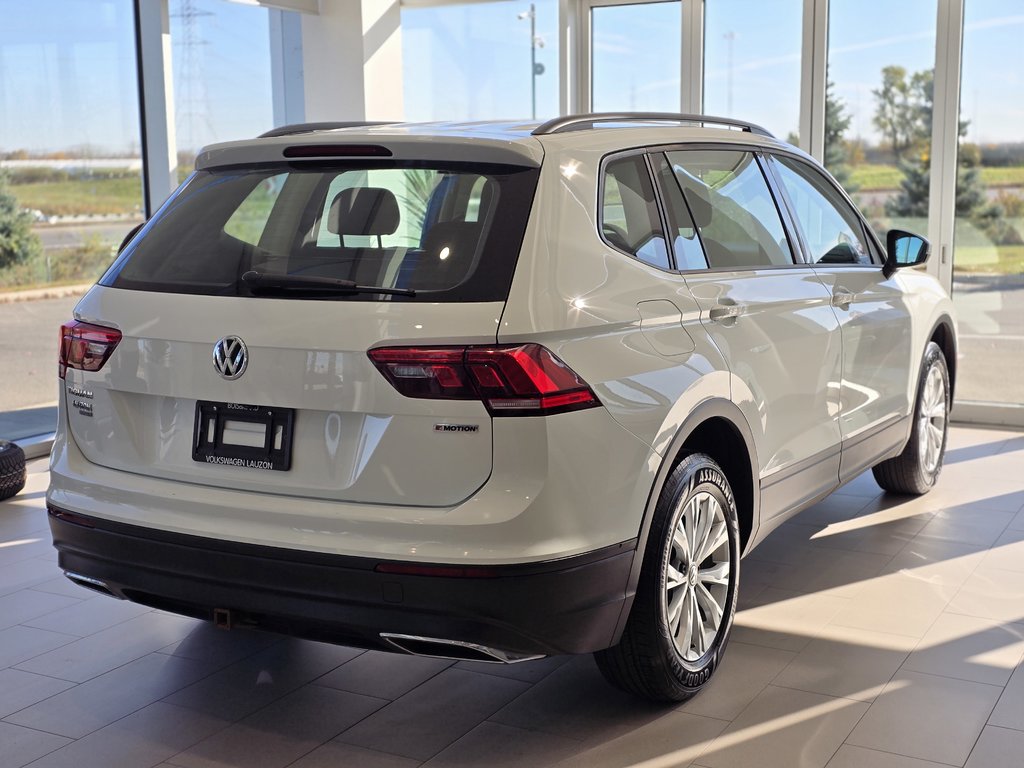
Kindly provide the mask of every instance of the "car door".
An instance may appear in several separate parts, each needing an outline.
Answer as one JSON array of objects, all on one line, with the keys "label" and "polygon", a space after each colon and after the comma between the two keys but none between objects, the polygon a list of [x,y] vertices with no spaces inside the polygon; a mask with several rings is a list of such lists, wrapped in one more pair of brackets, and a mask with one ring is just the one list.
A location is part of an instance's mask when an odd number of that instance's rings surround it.
[{"label": "car door", "polygon": [[831,297],[810,266],[797,262],[796,253],[755,151],[740,148],[684,148],[651,155],[670,221],[676,262],[701,310],[702,325],[726,358],[732,374],[732,398],[746,416],[757,443],[762,498],[761,523],[807,503],[837,486],[841,437],[837,421],[841,351],[839,326],[830,306]]},{"label": "car door", "polygon": [[844,481],[876,462],[877,458],[901,444],[906,437],[911,403],[908,396],[908,377],[916,375],[918,361],[912,359],[911,314],[898,276],[884,277],[880,251],[870,238],[862,219],[843,192],[825,175],[803,160],[779,154],[770,159],[800,230],[807,258],[831,295],[832,306],[842,328],[843,359],[839,417],[843,441],[841,476]]}]

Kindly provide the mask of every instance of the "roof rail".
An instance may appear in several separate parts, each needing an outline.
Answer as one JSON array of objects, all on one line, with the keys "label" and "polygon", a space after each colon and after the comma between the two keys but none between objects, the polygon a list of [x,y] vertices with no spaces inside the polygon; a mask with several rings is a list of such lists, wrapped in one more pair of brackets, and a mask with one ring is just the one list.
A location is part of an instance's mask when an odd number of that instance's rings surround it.
[{"label": "roof rail", "polygon": [[298,134],[347,128],[395,124],[395,121],[347,121],[343,122],[320,122],[300,123],[282,126],[260,134],[257,138],[268,138],[286,136]]},{"label": "roof rail", "polygon": [[594,113],[570,115],[552,119],[540,125],[532,131],[532,135],[544,135],[593,129],[600,123],[653,122],[657,121],[694,123],[727,126],[770,138],[776,137],[761,126],[741,120],[706,115],[656,112],[624,112],[622,113]]}]

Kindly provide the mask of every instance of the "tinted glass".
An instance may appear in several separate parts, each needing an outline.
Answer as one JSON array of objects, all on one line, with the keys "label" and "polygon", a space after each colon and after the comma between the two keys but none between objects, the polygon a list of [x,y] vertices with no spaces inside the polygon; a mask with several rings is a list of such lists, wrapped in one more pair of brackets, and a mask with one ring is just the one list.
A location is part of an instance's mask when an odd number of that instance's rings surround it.
[{"label": "tinted glass", "polygon": [[689,150],[666,153],[698,230],[709,265],[713,268],[738,268],[792,264],[792,251],[770,190],[754,155],[748,152],[727,150]]},{"label": "tinted glass", "polygon": [[861,224],[855,213],[825,178],[802,163],[785,157],[776,157],[776,167],[792,204],[799,224],[809,248],[811,263],[834,264],[872,264]]},{"label": "tinted glass", "polygon": [[643,156],[637,155],[611,162],[606,167],[603,187],[602,208],[602,233],[606,241],[615,247],[651,265],[666,269],[670,268],[668,253],[660,222],[653,186]]},{"label": "tinted glass", "polygon": [[678,181],[663,154],[652,155],[662,191],[670,225],[676,265],[679,270],[705,269],[708,265],[691,214],[686,204]]},{"label": "tinted glass", "polygon": [[[530,209],[538,171],[504,166],[468,167],[404,167],[390,163],[386,168],[357,165],[326,168],[272,167],[255,170],[210,170],[197,173],[147,226],[142,237],[126,250],[100,282],[118,288],[200,294],[251,295],[240,276],[251,270],[266,274],[354,280],[359,285],[415,289],[419,301],[494,301],[506,299]],[[380,293],[347,293],[330,297],[347,300],[381,300]]]}]

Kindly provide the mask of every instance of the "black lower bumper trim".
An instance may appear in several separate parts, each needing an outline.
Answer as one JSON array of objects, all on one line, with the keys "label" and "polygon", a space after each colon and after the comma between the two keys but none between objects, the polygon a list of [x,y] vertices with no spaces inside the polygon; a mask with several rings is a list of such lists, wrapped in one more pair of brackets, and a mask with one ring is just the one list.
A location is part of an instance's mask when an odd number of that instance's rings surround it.
[{"label": "black lower bumper trim", "polygon": [[277,632],[361,647],[395,649],[380,639],[381,632],[456,640],[523,654],[587,653],[610,646],[624,605],[636,540],[575,557],[541,563],[489,567],[487,578],[460,578],[375,572],[379,560],[240,543],[174,533],[84,516],[50,507],[49,521],[61,568],[104,583],[113,595],[176,613],[211,620],[215,610],[227,611],[234,626],[252,626]]}]

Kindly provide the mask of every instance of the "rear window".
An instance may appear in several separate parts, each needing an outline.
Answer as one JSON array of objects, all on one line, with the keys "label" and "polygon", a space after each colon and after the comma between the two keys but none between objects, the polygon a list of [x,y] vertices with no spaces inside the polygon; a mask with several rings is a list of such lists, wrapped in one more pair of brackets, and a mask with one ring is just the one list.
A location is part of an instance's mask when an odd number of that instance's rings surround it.
[{"label": "rear window", "polygon": [[264,275],[327,278],[354,281],[357,285],[414,290],[415,296],[344,292],[332,295],[293,293],[293,297],[369,301],[495,301],[506,300],[529,214],[538,175],[537,169],[457,164],[446,166],[407,165],[380,162],[312,167],[297,164],[249,169],[219,169],[197,172],[114,263],[99,284],[116,288],[192,294],[252,296],[241,276],[252,270]]}]

